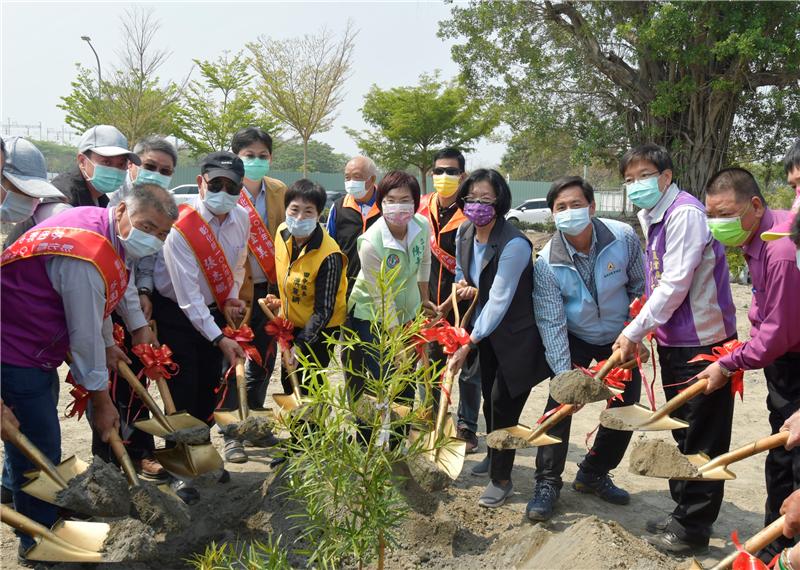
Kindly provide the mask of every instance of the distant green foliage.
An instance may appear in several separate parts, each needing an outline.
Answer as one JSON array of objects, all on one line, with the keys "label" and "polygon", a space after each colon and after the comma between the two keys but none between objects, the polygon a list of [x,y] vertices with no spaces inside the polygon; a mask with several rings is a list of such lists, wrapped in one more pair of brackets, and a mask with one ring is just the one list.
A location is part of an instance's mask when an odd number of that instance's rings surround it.
[{"label": "distant green foliage", "polygon": [[[350,157],[342,153],[338,153],[328,144],[316,141],[311,139],[308,144],[308,170],[312,172],[343,173],[345,166]],[[274,140],[273,159],[271,168],[275,170],[294,171],[301,171],[303,167],[303,146],[301,142],[287,141],[281,139]]]},{"label": "distant green foliage", "polygon": [[46,158],[48,172],[53,173],[61,173],[69,170],[76,165],[77,147],[65,145],[56,142],[36,140],[31,140]]}]

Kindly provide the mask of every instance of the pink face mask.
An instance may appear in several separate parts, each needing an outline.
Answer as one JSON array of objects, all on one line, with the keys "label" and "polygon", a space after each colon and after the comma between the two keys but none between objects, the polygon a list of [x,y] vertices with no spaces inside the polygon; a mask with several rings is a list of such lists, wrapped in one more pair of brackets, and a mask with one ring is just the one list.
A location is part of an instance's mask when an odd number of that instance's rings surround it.
[{"label": "pink face mask", "polygon": [[383,204],[382,209],[383,217],[391,224],[400,226],[408,224],[414,214],[414,204]]}]

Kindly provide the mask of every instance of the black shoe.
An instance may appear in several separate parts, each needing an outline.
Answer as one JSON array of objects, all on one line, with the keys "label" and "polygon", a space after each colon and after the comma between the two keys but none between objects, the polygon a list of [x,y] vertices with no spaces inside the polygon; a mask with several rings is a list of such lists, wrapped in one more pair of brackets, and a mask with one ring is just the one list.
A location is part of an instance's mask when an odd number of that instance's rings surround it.
[{"label": "black shoe", "polygon": [[630,501],[630,496],[628,492],[614,484],[610,474],[595,475],[579,470],[572,485],[573,489],[582,493],[593,494],[607,502],[618,505],[627,505]]},{"label": "black shoe", "polygon": [[457,430],[457,434],[456,437],[465,441],[466,442],[465,453],[470,454],[477,453],[479,445],[478,439],[475,432],[463,427],[459,427]]},{"label": "black shoe", "polygon": [[0,503],[5,504],[3,505],[8,505],[13,503],[13,492],[8,488],[3,485],[0,489]]},{"label": "black shoe", "polygon": [[681,538],[674,532],[667,530],[662,534],[650,537],[646,537],[647,542],[654,546],[661,551],[669,554],[678,556],[699,555],[708,554],[709,548],[707,543],[693,543]]},{"label": "black shoe", "polygon": [[173,490],[177,495],[185,504],[190,505],[197,503],[200,499],[200,495],[198,491],[188,483],[180,479],[175,479],[170,485]]},{"label": "black shoe", "polygon": [[661,534],[665,532],[669,525],[672,520],[672,515],[670,514],[662,518],[651,519],[646,522],[646,530],[653,534]]},{"label": "black shoe", "polygon": [[230,474],[227,470],[223,468],[222,472],[217,482],[223,484],[225,484],[229,482],[231,478]]},{"label": "black shoe", "polygon": [[545,521],[552,517],[557,502],[560,495],[560,489],[555,483],[546,480],[536,481],[533,496],[526,508],[526,514],[527,518],[533,521]]}]

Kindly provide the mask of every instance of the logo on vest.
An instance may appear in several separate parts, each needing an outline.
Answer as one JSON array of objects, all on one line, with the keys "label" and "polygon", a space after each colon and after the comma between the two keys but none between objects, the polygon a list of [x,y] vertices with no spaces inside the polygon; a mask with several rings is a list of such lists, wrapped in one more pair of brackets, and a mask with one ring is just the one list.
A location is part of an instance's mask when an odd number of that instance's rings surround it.
[{"label": "logo on vest", "polygon": [[388,256],[386,260],[387,266],[390,270],[399,264],[400,260],[399,256],[393,253]]},{"label": "logo on vest", "polygon": [[607,266],[607,273],[603,276],[606,278],[620,272],[620,268],[618,270],[613,262],[609,262]]}]

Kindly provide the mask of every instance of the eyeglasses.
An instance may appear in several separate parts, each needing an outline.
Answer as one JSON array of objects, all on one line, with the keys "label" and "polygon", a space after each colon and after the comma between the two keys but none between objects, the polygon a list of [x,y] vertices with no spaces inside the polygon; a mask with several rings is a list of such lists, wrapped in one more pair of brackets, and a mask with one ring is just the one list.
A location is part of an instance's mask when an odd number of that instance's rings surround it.
[{"label": "eyeglasses", "polygon": [[630,177],[625,179],[625,184],[629,184],[635,182],[637,182],[641,180],[648,179],[655,176],[659,176],[661,174],[658,172],[652,172],[650,173],[644,173],[637,177]]},{"label": "eyeglasses", "polygon": [[457,176],[463,173],[462,172],[461,169],[453,167],[437,167],[432,169],[432,175],[441,175],[445,174],[453,176]]},{"label": "eyeglasses", "polygon": [[207,182],[207,187],[210,192],[216,193],[224,190],[227,194],[235,196],[239,194],[241,189],[239,185],[228,179],[224,178],[216,178]]},{"label": "eyeglasses", "polygon": [[496,200],[485,199],[481,199],[472,197],[466,197],[464,200],[465,203],[469,204],[473,204],[494,205],[496,202]]}]

